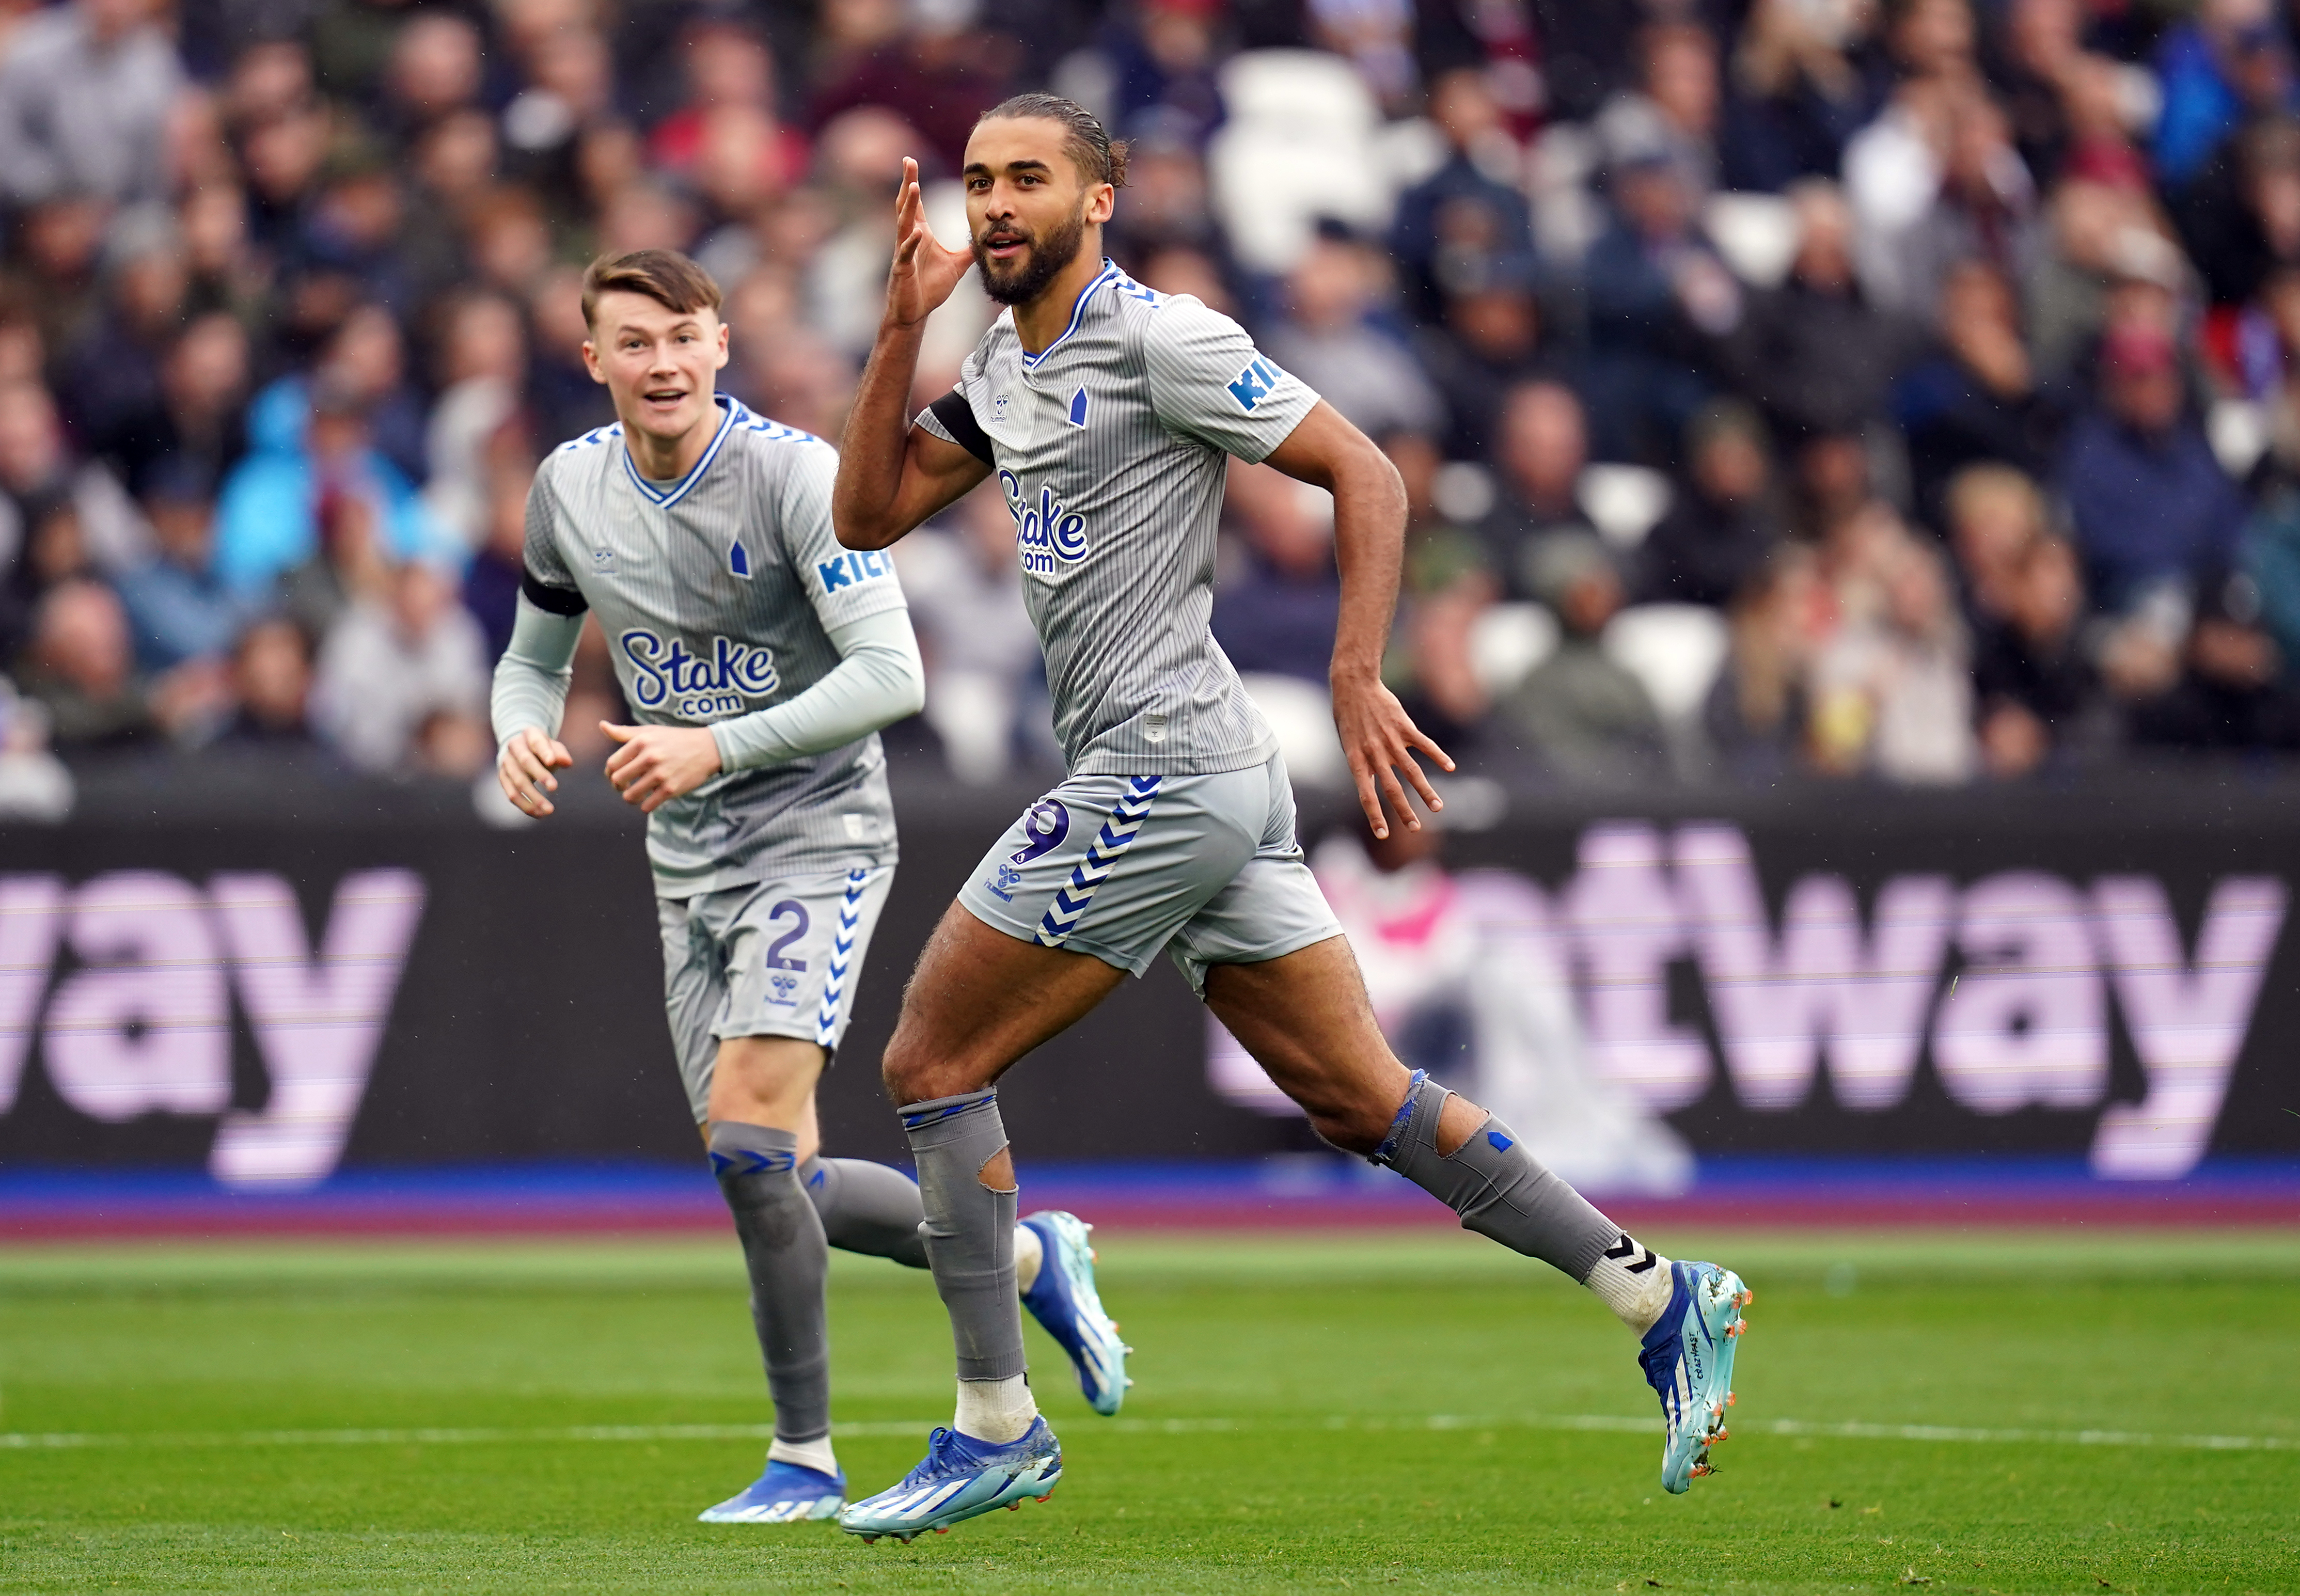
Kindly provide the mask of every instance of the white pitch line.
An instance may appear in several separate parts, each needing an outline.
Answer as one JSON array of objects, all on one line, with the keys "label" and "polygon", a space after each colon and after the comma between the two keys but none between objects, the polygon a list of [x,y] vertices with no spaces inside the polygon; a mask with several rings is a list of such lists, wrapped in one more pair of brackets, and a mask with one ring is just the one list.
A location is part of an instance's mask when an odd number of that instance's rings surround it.
[{"label": "white pitch line", "polygon": [[[763,1441],[774,1436],[771,1424],[740,1425],[595,1426],[540,1428],[458,1427],[128,1433],[0,1433],[0,1451],[93,1448],[200,1449],[286,1446],[429,1445]],[[1736,1421],[1740,1433],[1799,1438],[1975,1443],[2106,1446],[2183,1450],[2284,1451],[2300,1450],[2300,1437],[1877,1424],[1854,1421],[1822,1422],[1786,1419]],[[1393,1419],[1336,1415],[1321,1420],[1262,1421],[1219,1417],[1115,1420],[1096,1427],[1129,1434],[1171,1434],[1306,1429],[1369,1432],[1482,1430],[1505,1428],[1652,1434],[1662,1429],[1659,1418],[1608,1415],[1431,1416]],[[934,1420],[845,1422],[832,1426],[838,1438],[922,1436]]]}]

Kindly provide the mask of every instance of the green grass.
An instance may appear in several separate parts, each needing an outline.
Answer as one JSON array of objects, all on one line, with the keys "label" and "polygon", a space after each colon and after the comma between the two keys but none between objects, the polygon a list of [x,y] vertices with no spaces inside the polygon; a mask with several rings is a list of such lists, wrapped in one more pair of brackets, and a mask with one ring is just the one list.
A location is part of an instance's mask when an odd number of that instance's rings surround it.
[{"label": "green grass", "polygon": [[[1043,1400],[1064,1442],[1069,1472],[1053,1500],[905,1546],[858,1544],[827,1526],[698,1526],[692,1515],[755,1474],[767,1414],[731,1243],[0,1250],[0,1589],[1230,1591],[1286,1588],[1872,1589],[2080,1592],[2300,1590],[2300,1236],[1652,1238],[1734,1263],[1758,1289],[1723,1473],[1678,1500],[1657,1489],[1658,1438],[1628,1337],[1583,1292],[1471,1238],[1436,1232],[1404,1239],[1107,1239],[1104,1290],[1138,1349],[1138,1384],[1121,1421],[1090,1416],[1052,1346],[1030,1330]],[[927,1279],[871,1260],[838,1259],[831,1297],[840,1455],[859,1493],[892,1483],[948,1406],[948,1333]]]}]

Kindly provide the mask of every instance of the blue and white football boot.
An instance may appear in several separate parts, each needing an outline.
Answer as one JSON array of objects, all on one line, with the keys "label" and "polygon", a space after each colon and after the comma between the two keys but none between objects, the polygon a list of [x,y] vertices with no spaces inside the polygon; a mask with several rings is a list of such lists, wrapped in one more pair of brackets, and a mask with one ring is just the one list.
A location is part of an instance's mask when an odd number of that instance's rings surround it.
[{"label": "blue and white football boot", "polygon": [[1754,1296],[1736,1274],[1708,1262],[1672,1262],[1672,1293],[1667,1309],[1644,1336],[1639,1359],[1648,1383],[1659,1395],[1667,1426],[1662,1473],[1663,1488],[1671,1494],[1687,1492],[1694,1477],[1712,1473],[1709,1447],[1726,1439],[1725,1409],[1732,1404],[1731,1378],[1737,1342],[1746,1327],[1741,1310]]},{"label": "blue and white football boot", "polygon": [[1026,1496],[1044,1502],[1062,1474],[1062,1455],[1058,1441],[1041,1416],[1019,1441],[1003,1445],[970,1437],[945,1426],[932,1430],[927,1457],[894,1487],[847,1507],[838,1516],[841,1529],[872,1542],[884,1534],[906,1543],[925,1532],[946,1533],[949,1526],[1002,1507],[1017,1509]]},{"label": "blue and white football boot", "polygon": [[1044,1259],[1030,1290],[1021,1296],[1021,1304],[1071,1358],[1084,1395],[1097,1415],[1112,1416],[1119,1411],[1130,1381],[1125,1374],[1125,1359],[1130,1351],[1098,1299],[1088,1234],[1092,1227],[1068,1212],[1047,1209],[1021,1220],[1041,1242]]},{"label": "blue and white football boot", "polygon": [[843,1475],[829,1475],[796,1464],[770,1460],[762,1475],[740,1493],[700,1513],[699,1523],[791,1523],[828,1519],[835,1517],[845,1504],[845,1482]]}]

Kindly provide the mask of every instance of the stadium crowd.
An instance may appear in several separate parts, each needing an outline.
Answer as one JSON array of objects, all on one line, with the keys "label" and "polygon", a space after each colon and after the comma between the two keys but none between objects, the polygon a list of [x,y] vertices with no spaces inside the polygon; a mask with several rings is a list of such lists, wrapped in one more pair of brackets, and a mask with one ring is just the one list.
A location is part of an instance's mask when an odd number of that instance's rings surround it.
[{"label": "stadium crowd", "polygon": [[[580,362],[579,271],[594,253],[664,245],[695,252],[725,285],[735,353],[723,387],[759,411],[834,439],[877,320],[900,157],[922,156],[943,216],[972,119],[1015,87],[1051,86],[1088,103],[1136,146],[1111,252],[1140,282],[1223,308],[1387,449],[1407,481],[1412,520],[1392,677],[1424,726],[1477,768],[1564,779],[2006,778],[2179,750],[2300,747],[2300,96],[2292,18],[2254,0],[821,0],[818,7],[667,0],[182,0],[0,5],[0,655],[11,679],[0,743],[19,751],[314,745],[357,769],[471,777],[488,765],[488,674],[510,630],[528,480],[541,451],[612,418]],[[987,489],[899,551],[931,675],[928,719],[894,740],[979,781],[1054,761],[1005,507]],[[1339,593],[1321,497],[1262,468],[1235,469],[1213,626],[1279,719],[1315,713]],[[579,661],[568,741],[589,762],[620,702],[596,629]],[[930,348],[918,402],[945,388],[989,310],[977,296]]]}]

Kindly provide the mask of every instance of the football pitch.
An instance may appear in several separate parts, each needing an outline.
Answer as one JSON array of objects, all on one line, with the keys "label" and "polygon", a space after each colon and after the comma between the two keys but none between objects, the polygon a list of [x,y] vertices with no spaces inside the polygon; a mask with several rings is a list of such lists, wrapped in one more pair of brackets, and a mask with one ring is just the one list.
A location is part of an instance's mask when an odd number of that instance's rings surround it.
[{"label": "football pitch", "polygon": [[[1584,1293],[1476,1239],[1436,1230],[1366,1237],[1102,1236],[1104,1294],[1136,1348],[1138,1384],[1118,1421],[1089,1414],[1053,1345],[1030,1328],[1036,1384],[1066,1448],[1067,1475],[1052,1499],[905,1545],[862,1545],[829,1526],[701,1526],[693,1515],[756,1474],[768,1417],[732,1241],[201,1245],[0,1249],[0,1589],[1179,1592],[1554,1587],[1577,1590],[2294,1591],[2300,1578],[2300,1234],[1648,1237],[1671,1252],[1728,1260],[1756,1288],[1722,1472],[1675,1500],[1658,1489],[1658,1417],[1626,1334]],[[874,1260],[837,1259],[831,1307],[839,1452],[856,1495],[892,1484],[949,1409],[947,1330],[928,1278]]]}]

